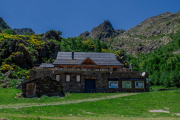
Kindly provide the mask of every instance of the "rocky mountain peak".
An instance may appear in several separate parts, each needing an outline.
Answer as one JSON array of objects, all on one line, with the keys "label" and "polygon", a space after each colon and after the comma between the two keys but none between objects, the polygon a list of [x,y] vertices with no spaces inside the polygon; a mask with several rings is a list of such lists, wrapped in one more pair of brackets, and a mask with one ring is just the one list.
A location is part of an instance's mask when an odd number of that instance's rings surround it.
[{"label": "rocky mountain peak", "polygon": [[91,31],[91,32],[86,31],[85,33],[81,33],[79,36],[84,38],[88,37],[92,37],[94,39],[105,40],[107,38],[114,37],[124,32],[126,30],[114,30],[114,27],[113,29],[112,25],[109,20],[105,20],[105,21],[96,27],[94,27]]}]

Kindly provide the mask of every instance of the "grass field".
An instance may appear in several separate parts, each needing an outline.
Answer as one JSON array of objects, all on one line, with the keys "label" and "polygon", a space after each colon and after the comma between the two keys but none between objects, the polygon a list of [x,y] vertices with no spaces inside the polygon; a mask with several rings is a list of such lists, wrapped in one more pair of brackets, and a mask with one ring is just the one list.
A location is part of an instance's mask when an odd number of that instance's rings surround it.
[{"label": "grass field", "polygon": [[[164,91],[160,91],[152,92],[163,87],[153,86],[151,90],[153,91],[151,92],[142,93],[134,95],[131,95],[131,93],[88,93],[90,94],[82,93],[68,93],[66,97],[60,98],[54,97],[32,98],[34,99],[15,98],[15,94],[22,91],[15,89],[0,89],[0,118],[4,117],[10,119],[25,119],[29,120],[34,119],[121,119],[128,120],[126,119],[139,120],[153,119],[151,118],[158,119],[163,119],[161,120],[168,119],[166,120],[173,119],[180,119],[180,116],[176,115],[176,113],[180,113],[180,89]],[[162,110],[167,111],[170,113],[150,112],[148,110]],[[44,105],[42,106],[29,106],[28,105],[33,104]],[[46,105],[52,103],[63,103],[65,104],[58,104]],[[113,96],[118,96],[120,97],[113,98]],[[80,104],[77,102],[81,100]],[[6,108],[10,106],[13,108]],[[126,94],[128,96],[122,96]],[[91,101],[85,101],[87,100],[93,100]],[[26,105],[29,107],[27,107],[22,105]],[[69,102],[68,104],[65,103]]]}]

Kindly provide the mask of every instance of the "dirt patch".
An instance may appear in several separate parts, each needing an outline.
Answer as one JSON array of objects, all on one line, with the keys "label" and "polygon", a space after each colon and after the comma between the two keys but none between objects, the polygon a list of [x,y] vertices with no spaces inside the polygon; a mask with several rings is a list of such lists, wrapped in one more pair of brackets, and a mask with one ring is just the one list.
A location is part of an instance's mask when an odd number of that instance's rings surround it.
[{"label": "dirt patch", "polygon": [[167,113],[171,113],[169,111],[159,110],[149,110],[149,112],[158,112]]}]

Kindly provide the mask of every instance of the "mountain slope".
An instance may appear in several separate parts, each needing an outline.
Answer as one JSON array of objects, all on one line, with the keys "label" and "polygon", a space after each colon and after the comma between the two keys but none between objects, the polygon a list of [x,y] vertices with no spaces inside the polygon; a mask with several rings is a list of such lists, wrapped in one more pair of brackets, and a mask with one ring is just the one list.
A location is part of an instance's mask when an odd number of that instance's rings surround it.
[{"label": "mountain slope", "polygon": [[173,40],[167,36],[171,33],[176,33],[179,29],[180,31],[180,12],[175,13],[171,13],[167,12],[156,16],[151,17],[142,22],[138,25],[130,29],[114,38],[114,42],[110,43],[110,39],[108,43],[106,44],[111,44],[112,48],[113,49],[124,49],[127,53],[128,54],[134,54],[139,52],[142,53],[148,53],[155,50],[161,46],[162,46],[166,44],[171,41]]}]

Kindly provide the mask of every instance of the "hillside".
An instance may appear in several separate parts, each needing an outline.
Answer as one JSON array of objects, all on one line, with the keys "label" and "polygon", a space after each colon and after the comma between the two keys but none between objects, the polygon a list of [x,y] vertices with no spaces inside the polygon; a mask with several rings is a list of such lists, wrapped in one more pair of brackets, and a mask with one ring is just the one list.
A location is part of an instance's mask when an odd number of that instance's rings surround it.
[{"label": "hillside", "polygon": [[111,50],[121,50],[121,49],[125,50],[127,54],[132,54],[136,57],[136,53],[148,53],[155,50],[173,40],[167,36],[171,33],[176,33],[180,28],[180,12],[175,13],[171,13],[167,12],[165,13],[151,17],[145,20],[138,25],[126,31],[121,29],[122,30],[114,30],[114,29],[111,24],[110,21],[107,20],[98,26],[93,28],[91,32],[86,31],[86,32],[79,35],[80,36],[84,38],[88,38],[92,37],[94,39],[99,39],[107,44]]},{"label": "hillside", "polygon": [[128,54],[134,54],[139,52],[142,53],[148,53],[155,50],[161,46],[165,45],[166,44],[171,41],[173,40],[167,36],[171,33],[176,33],[179,29],[180,31],[180,12],[175,13],[171,13],[167,12],[156,16],[151,17],[142,22],[138,25],[128,30],[122,34],[114,38],[114,42],[110,45],[114,48],[120,49],[124,49],[127,53]]}]

